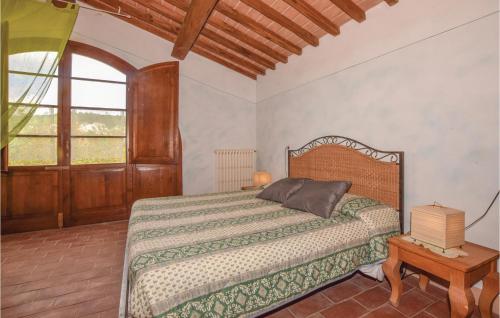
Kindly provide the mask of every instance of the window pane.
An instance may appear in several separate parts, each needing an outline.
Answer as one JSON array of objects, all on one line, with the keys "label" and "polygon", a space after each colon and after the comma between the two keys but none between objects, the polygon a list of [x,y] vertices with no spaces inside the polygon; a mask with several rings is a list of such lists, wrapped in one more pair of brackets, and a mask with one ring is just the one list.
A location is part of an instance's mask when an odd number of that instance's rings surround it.
[{"label": "window pane", "polygon": [[72,54],[72,77],[76,77],[98,79],[108,80],[115,81],[119,81],[126,82],[126,76],[125,74],[106,64],[94,59],[84,56],[76,54]]},{"label": "window pane", "polygon": [[9,166],[23,166],[46,165],[57,165],[57,137],[17,137],[9,143],[9,149],[8,153],[9,159]]},{"label": "window pane", "polygon": [[126,136],[126,111],[102,111],[73,109],[71,117],[71,134],[74,136]]},{"label": "window pane", "polygon": [[[9,70],[14,71],[35,73],[44,74],[57,74],[57,52],[49,52],[39,51],[37,52],[30,52],[20,53],[9,55]],[[55,73],[51,70],[56,69]]]},{"label": "window pane", "polygon": [[71,95],[71,102],[72,106],[92,107],[113,108],[126,109],[126,84],[120,84],[96,82],[79,80],[72,80]]},{"label": "window pane", "polygon": [[[37,135],[57,135],[57,109],[53,108],[42,107],[38,107],[33,115],[23,128],[18,134]],[[9,127],[13,128],[25,118],[26,114],[32,110],[33,107],[19,106],[17,107],[13,107],[15,110],[12,116],[9,120]]]},{"label": "window pane", "polygon": [[[31,103],[51,105],[57,105],[58,79],[56,78],[51,78],[43,76],[37,76],[37,77],[29,75],[13,74],[9,74],[9,102],[14,103],[18,102],[25,103]],[[43,93],[46,89],[45,95],[39,100]],[[27,95],[23,97],[24,93]]]},{"label": "window pane", "polygon": [[71,138],[71,164],[88,164],[111,163],[126,163],[126,138]]}]

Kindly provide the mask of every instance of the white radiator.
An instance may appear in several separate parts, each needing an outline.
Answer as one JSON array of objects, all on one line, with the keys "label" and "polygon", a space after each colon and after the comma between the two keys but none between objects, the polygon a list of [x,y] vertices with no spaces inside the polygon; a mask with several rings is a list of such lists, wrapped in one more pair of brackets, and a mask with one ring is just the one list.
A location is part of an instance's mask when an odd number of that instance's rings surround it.
[{"label": "white radiator", "polygon": [[247,186],[252,185],[252,178],[255,171],[256,163],[256,151],[253,149],[221,149],[215,151],[216,160],[215,161],[216,189],[219,192],[235,191],[240,190],[242,186]]}]

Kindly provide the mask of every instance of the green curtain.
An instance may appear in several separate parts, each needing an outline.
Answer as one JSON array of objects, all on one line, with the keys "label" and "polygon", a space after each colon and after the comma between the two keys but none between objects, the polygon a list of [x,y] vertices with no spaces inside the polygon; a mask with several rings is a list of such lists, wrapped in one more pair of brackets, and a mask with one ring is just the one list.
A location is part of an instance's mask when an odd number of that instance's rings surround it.
[{"label": "green curtain", "polygon": [[15,138],[36,112],[38,106],[44,99],[53,79],[57,76],[57,67],[73,28],[78,12],[79,7],[75,4],[69,4],[64,7],[55,6],[51,0],[42,1],[36,0],[1,0],[1,93],[1,149]]}]

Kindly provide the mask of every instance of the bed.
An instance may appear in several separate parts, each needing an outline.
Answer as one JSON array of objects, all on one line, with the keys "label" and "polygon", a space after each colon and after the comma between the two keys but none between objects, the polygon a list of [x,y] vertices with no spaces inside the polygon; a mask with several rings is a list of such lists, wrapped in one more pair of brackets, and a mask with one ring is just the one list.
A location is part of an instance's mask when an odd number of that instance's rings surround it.
[{"label": "bed", "polygon": [[293,177],[304,177],[320,180],[350,180],[353,186],[335,207],[335,213],[331,218],[325,219],[306,212],[285,208],[279,203],[256,198],[258,191],[243,191],[202,195],[143,199],[134,203],[129,223],[120,313],[120,317],[255,317],[282,306],[315,290],[345,277],[359,270],[374,276],[380,276],[380,264],[387,256],[387,238],[399,234],[402,225],[403,153],[380,151],[348,138],[337,136],[320,137],[295,150],[288,150],[288,176]]}]

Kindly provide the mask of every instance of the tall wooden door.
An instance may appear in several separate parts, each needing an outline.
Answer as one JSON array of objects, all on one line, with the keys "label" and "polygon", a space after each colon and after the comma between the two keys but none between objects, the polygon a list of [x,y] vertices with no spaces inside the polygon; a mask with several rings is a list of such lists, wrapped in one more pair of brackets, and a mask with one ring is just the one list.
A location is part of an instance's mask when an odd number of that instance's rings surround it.
[{"label": "tall wooden door", "polygon": [[131,106],[131,80],[136,69],[122,60],[106,52],[90,48],[86,45],[74,44],[70,46],[71,52],[63,60],[63,69],[69,73],[60,80],[67,91],[62,98],[63,122],[70,126],[62,129],[63,145],[65,150],[64,163],[69,169],[64,174],[63,185],[64,225],[69,226],[127,219],[129,212],[127,179],[128,171],[127,145],[128,133],[127,120]]},{"label": "tall wooden door", "polygon": [[176,195],[182,194],[182,156],[181,141],[178,126],[178,117],[179,71],[178,62],[167,62],[149,66],[136,72],[133,82],[134,88],[134,99],[131,114],[131,146],[130,150],[133,191],[132,201],[143,198]]}]

